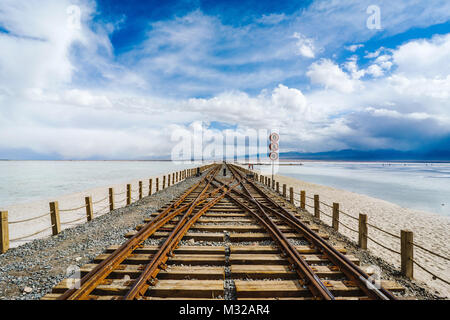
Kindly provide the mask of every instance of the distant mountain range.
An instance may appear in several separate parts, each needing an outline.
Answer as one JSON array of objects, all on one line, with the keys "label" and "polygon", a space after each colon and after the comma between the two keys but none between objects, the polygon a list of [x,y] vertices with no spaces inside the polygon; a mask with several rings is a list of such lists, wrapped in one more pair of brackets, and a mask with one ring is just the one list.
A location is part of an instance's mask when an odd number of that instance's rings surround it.
[{"label": "distant mountain range", "polygon": [[[280,153],[280,160],[301,160],[356,161],[444,161],[446,162],[450,161],[450,148],[447,150],[420,151],[400,151],[392,149],[371,150],[367,151],[350,149],[344,150],[320,152],[316,153],[288,152]],[[57,154],[42,154],[34,152],[28,149],[0,149],[0,159],[9,160],[63,160],[63,158]],[[127,158],[119,159],[111,159],[100,157],[94,157],[82,160],[170,160],[170,156],[162,156],[131,159]],[[267,160],[267,155],[261,155],[259,158]],[[239,159],[245,159],[244,155],[236,157]],[[256,155],[249,158],[255,159]]]},{"label": "distant mountain range", "polygon": [[391,149],[375,150],[365,151],[348,149],[346,150],[332,151],[313,153],[290,152],[280,153],[280,160],[292,160],[296,159],[303,160],[331,160],[354,161],[450,161],[450,150],[417,151],[400,151]]}]

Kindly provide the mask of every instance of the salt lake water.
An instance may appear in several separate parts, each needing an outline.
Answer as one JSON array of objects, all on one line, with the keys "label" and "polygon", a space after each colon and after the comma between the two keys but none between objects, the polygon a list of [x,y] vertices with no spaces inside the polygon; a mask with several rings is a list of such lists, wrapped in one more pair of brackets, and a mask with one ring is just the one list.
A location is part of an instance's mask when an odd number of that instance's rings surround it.
[{"label": "salt lake water", "polygon": [[321,184],[362,194],[388,201],[407,208],[436,213],[441,215],[450,216],[450,163],[385,163],[341,162],[302,162],[303,166],[279,166],[279,174],[317,184]]},{"label": "salt lake water", "polygon": [[23,203],[80,192],[88,189],[116,184],[141,179],[194,167],[199,164],[176,164],[170,161],[0,161],[0,208],[4,208],[10,205]]},{"label": "salt lake water", "polygon": [[[303,166],[279,166],[279,174],[313,183],[325,185],[358,193],[385,200],[407,208],[431,212],[443,215],[450,216],[450,163],[389,163],[339,162],[302,162]],[[103,187],[135,180],[198,166],[198,164],[176,164],[170,161],[0,161],[0,208],[4,208],[10,205],[23,203],[80,192],[92,188]]]}]

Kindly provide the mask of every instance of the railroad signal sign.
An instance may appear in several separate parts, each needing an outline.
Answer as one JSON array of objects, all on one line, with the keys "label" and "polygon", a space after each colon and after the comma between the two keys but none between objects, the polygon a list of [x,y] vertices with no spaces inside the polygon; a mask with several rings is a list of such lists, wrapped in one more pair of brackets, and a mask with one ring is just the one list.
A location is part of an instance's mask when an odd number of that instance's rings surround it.
[{"label": "railroad signal sign", "polygon": [[274,152],[278,151],[279,147],[278,143],[273,142],[273,144],[272,142],[269,146],[269,149],[273,152]]},{"label": "railroad signal sign", "polygon": [[278,156],[279,157],[277,152],[272,152],[269,154],[269,158],[273,161],[274,161],[278,160]]},{"label": "railroad signal sign", "polygon": [[280,138],[278,133],[274,132],[270,134],[269,138],[272,143],[275,143],[279,141],[279,137]]},{"label": "railroad signal sign", "polygon": [[275,132],[272,132],[269,136],[270,143],[269,148],[270,149],[269,158],[272,162],[272,182],[274,178],[274,162],[278,160],[279,158],[278,149],[279,151],[279,143],[278,143],[280,138],[279,134]]}]

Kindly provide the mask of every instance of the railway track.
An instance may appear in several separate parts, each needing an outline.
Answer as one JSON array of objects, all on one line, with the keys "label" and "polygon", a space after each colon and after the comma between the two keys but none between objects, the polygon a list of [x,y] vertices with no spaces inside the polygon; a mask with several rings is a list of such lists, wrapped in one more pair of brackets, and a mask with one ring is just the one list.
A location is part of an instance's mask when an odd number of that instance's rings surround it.
[{"label": "railway track", "polygon": [[71,279],[65,279],[53,288],[53,292],[42,298],[47,300],[120,299],[305,299],[337,300],[348,299],[371,299],[396,300],[395,292],[403,292],[403,288],[392,281],[373,282],[371,277],[360,267],[357,258],[346,254],[345,248],[335,248],[327,242],[328,235],[319,233],[318,228],[304,219],[303,214],[285,200],[266,189],[254,180],[250,172],[235,165],[211,165],[203,172],[202,177],[180,197],[165,206],[143,222],[136,230],[125,235],[128,239],[120,246],[111,246],[91,263],[81,267],[81,281],[77,283]]}]

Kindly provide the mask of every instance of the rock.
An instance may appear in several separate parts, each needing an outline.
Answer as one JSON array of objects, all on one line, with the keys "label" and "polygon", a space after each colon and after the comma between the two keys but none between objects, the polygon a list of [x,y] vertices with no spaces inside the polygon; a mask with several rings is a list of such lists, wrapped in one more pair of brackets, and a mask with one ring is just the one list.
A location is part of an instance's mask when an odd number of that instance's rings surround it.
[{"label": "rock", "polygon": [[25,287],[23,290],[24,293],[28,294],[32,292],[34,290],[30,287]]},{"label": "rock", "polygon": [[193,245],[194,243],[195,245],[195,240],[194,239],[190,239],[189,241],[188,239],[188,243]]}]

